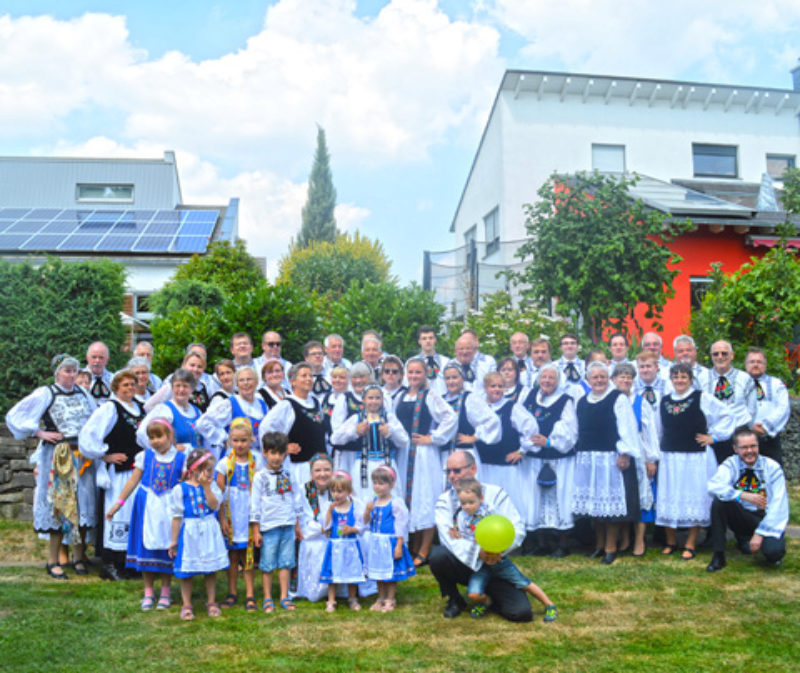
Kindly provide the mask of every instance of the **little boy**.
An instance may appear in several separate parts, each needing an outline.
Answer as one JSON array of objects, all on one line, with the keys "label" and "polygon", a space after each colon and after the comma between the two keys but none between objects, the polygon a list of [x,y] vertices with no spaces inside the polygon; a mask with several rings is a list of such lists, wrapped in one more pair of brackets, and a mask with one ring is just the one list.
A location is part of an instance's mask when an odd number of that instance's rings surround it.
[{"label": "little boy", "polygon": [[291,569],[295,566],[295,530],[302,508],[299,490],[293,483],[291,473],[283,466],[288,448],[288,438],[284,433],[266,432],[262,439],[263,452],[267,466],[255,473],[251,494],[250,519],[255,547],[261,547],[260,568],[262,572],[263,596],[262,610],[271,614],[275,609],[272,593],[273,570],[278,569],[280,592],[280,606],[286,610],[295,610],[295,605],[288,596]]},{"label": "little boy", "polygon": [[[557,618],[557,608],[542,590],[523,575],[508,557],[501,557],[498,553],[499,560],[493,564],[484,563],[469,579],[468,588],[468,597],[477,602],[470,612],[470,617],[479,618],[486,616],[491,601],[484,591],[490,579],[501,579],[532,595],[545,606],[544,622],[554,622]],[[475,540],[475,528],[480,520],[492,513],[483,500],[483,488],[477,480],[467,479],[460,482],[455,488],[460,505],[454,517],[454,525],[450,530],[450,537]]]}]

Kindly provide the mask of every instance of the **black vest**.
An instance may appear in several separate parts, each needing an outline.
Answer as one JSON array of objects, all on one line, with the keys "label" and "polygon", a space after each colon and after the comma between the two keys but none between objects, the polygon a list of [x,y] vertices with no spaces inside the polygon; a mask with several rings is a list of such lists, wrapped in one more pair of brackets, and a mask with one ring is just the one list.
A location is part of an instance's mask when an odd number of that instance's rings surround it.
[{"label": "black vest", "polygon": [[[466,407],[467,399],[471,393],[468,391],[463,394],[459,411],[458,420],[457,434],[474,435],[475,433],[475,427],[469,422],[466,411]],[[469,443],[462,443],[456,442],[455,445],[458,448],[472,448],[473,445]],[[452,407],[455,400],[450,402]]]},{"label": "black vest", "polygon": [[619,436],[614,408],[617,398],[621,394],[619,390],[612,390],[607,396],[597,403],[590,403],[585,396],[578,401],[576,412],[579,431],[575,451],[615,451]]},{"label": "black vest", "polygon": [[660,445],[662,452],[704,452],[705,448],[694,439],[697,433],[707,433],[707,420],[700,407],[701,391],[696,390],[682,400],[678,401],[673,400],[671,395],[665,395],[661,400],[659,410],[661,418],[663,433]]},{"label": "black vest", "polygon": [[[548,407],[538,404],[534,396],[533,404],[530,410],[537,422],[539,427],[539,433],[547,437],[552,433],[555,423],[559,421],[563,412],[565,406],[570,399],[567,394],[562,394],[555,402]],[[553,447],[537,447],[541,450],[534,454],[534,457],[551,460],[555,460],[569,456],[574,455],[574,447],[566,454],[559,451]]]},{"label": "black vest", "polygon": [[63,439],[71,443],[77,443],[77,438],[80,430],[91,415],[94,409],[94,405],[90,399],[89,394],[77,385],[68,393],[55,385],[48,386],[53,398],[42,416],[42,420],[45,430],[53,432],[59,432],[63,435]]},{"label": "black vest", "polygon": [[[345,420],[364,410],[363,401],[359,401],[351,391],[347,391],[345,395],[346,415]],[[362,449],[362,437],[356,439],[341,445],[337,445],[333,447],[335,451],[356,451],[360,452]]]},{"label": "black vest", "polygon": [[117,419],[111,430],[105,437],[105,441],[109,448],[109,453],[123,453],[127,456],[124,463],[116,465],[116,472],[133,470],[135,456],[141,449],[136,442],[136,432],[145,415],[143,406],[139,401],[134,399],[133,402],[138,411],[138,415],[132,415],[118,400],[110,400],[116,407]]},{"label": "black vest", "polygon": [[326,453],[325,440],[325,430],[323,414],[318,401],[314,397],[308,396],[314,405],[313,409],[308,409],[292,398],[287,398],[293,409],[295,416],[295,420],[288,434],[288,442],[300,444],[301,450],[298,454],[288,454],[292,463],[308,462],[315,453]]},{"label": "black vest", "polygon": [[520,441],[519,434],[513,426],[511,420],[512,410],[515,404],[511,401],[507,401],[499,410],[494,412],[500,417],[502,432],[499,442],[492,444],[487,444],[478,440],[475,445],[482,463],[497,465],[508,465],[506,458],[507,454],[520,449]]},{"label": "black vest", "polygon": [[414,409],[416,404],[416,400],[406,401],[402,398],[397,406],[396,415],[399,420],[408,434],[410,439],[413,432],[423,435],[429,434],[433,420],[427,405],[427,397],[428,391],[423,391],[422,405],[419,418],[419,423],[417,429],[413,430]]}]

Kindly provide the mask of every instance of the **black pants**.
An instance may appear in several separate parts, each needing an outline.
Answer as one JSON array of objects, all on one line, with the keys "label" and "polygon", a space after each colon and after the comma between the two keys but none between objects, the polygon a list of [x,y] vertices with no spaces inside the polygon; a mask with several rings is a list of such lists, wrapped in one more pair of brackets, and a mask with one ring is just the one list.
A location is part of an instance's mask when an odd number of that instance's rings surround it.
[{"label": "black pants", "polygon": [[[721,501],[715,497],[712,504],[710,533],[714,552],[724,552],[726,547],[726,531],[729,526],[738,539],[749,541],[763,518],[763,514],[750,511],[742,506],[740,502],[734,501]],[[772,563],[776,562],[782,559],[786,552],[785,537],[777,538],[764,536],[761,551],[767,560]]]},{"label": "black pants", "polygon": [[[466,586],[474,571],[463,563],[444,546],[434,546],[431,551],[429,557],[429,565],[432,573],[439,585],[442,596],[447,597],[461,597],[459,592],[458,585]],[[533,617],[528,596],[525,592],[502,580],[492,578],[486,586],[486,594],[491,598],[493,607],[502,617],[515,622],[524,622],[531,621]]]},{"label": "black pants", "polygon": [[782,448],[780,436],[770,437],[767,435],[759,436],[759,454],[771,458],[777,462],[782,466]]}]

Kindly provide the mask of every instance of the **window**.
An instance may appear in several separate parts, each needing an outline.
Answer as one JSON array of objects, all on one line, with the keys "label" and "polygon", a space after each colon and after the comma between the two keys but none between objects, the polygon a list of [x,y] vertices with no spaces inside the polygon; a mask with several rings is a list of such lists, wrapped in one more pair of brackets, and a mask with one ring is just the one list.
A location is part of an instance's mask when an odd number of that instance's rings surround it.
[{"label": "window", "polygon": [[78,202],[130,203],[133,203],[134,187],[132,184],[76,184],[76,198]]},{"label": "window", "polygon": [[725,145],[692,144],[693,160],[693,171],[695,177],[737,178],[738,172],[737,147]]},{"label": "window", "polygon": [[149,304],[150,294],[135,294],[134,297],[133,316],[138,319],[149,320],[155,317]]},{"label": "window", "polygon": [[485,256],[488,256],[500,249],[499,220],[499,209],[496,207],[484,217],[486,249]]},{"label": "window", "polygon": [[690,277],[690,302],[691,310],[699,310],[701,307],[703,298],[711,283],[711,279],[706,277]]},{"label": "window", "polygon": [[592,169],[602,173],[625,173],[625,145],[592,144]]},{"label": "window", "polygon": [[767,172],[774,180],[782,180],[786,170],[795,168],[796,160],[794,155],[767,154],[766,157]]}]

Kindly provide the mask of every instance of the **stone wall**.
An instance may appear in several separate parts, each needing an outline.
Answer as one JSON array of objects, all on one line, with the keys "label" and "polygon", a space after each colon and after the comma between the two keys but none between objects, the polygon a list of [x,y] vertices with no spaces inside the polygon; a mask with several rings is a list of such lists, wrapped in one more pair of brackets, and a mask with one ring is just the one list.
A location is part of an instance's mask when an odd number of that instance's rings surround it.
[{"label": "stone wall", "polygon": [[[37,446],[37,440],[16,440],[12,437],[4,424],[0,424],[0,518],[11,519],[32,520],[32,510],[34,483],[33,466],[28,462],[28,458]],[[792,404],[792,415],[783,436],[783,445],[784,467],[788,479],[793,480],[800,478],[800,400],[794,400]]]}]

